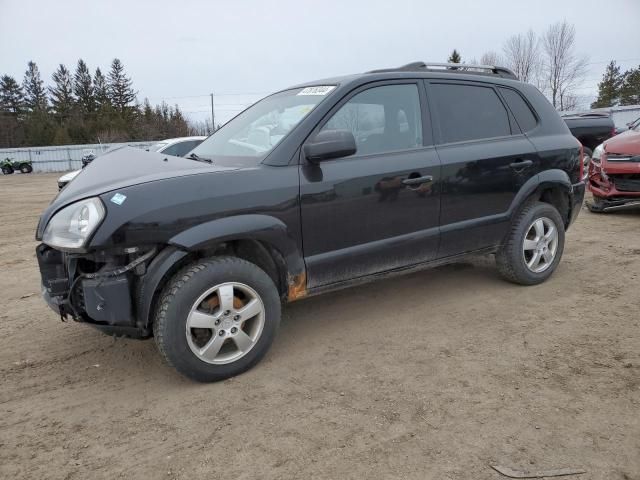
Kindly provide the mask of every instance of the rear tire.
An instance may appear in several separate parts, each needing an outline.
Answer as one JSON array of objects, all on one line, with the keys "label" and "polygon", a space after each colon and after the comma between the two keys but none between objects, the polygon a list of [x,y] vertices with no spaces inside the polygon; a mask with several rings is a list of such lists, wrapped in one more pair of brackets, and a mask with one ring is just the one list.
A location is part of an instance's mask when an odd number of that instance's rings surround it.
[{"label": "rear tire", "polygon": [[21,173],[25,174],[33,172],[31,171],[33,170],[31,165],[24,163],[26,164],[21,164],[19,168],[20,168]]},{"label": "rear tire", "polygon": [[498,270],[502,277],[511,282],[523,285],[533,285],[541,283],[552,275],[560,261],[563,252],[565,236],[564,224],[561,216],[554,206],[541,202],[533,202],[525,206],[513,220],[510,231],[505,242],[496,254],[496,261]]},{"label": "rear tire", "polygon": [[281,315],[281,306],[278,291],[271,278],[254,264],[235,257],[216,257],[189,265],[174,276],[161,295],[154,321],[154,337],[159,350],[166,362],[191,379],[202,382],[218,381],[240,374],[256,365],[264,357],[275,337]]}]

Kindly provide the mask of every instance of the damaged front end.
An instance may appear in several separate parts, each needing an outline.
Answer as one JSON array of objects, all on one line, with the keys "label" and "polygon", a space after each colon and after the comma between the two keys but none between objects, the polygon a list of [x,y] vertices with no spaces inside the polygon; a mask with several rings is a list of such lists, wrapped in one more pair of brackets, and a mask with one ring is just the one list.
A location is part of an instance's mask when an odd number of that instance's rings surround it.
[{"label": "damaged front end", "polygon": [[618,154],[607,152],[600,146],[595,152],[589,167],[588,184],[588,190],[592,193],[594,201],[588,207],[594,212],[605,212],[640,207],[640,156]]},{"label": "damaged front end", "polygon": [[36,249],[42,280],[43,295],[49,306],[65,320],[70,317],[79,322],[85,322],[107,333],[142,338],[151,337],[151,332],[145,321],[138,321],[136,315],[135,295],[146,272],[148,263],[156,255],[155,246],[105,250],[88,253],[66,253],[44,244],[40,244]]}]

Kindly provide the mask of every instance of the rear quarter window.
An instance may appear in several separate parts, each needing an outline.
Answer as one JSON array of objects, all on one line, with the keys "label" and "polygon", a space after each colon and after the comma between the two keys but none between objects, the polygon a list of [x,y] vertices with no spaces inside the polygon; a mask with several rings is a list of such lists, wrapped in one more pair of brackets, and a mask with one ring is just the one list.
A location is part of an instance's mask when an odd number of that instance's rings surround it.
[{"label": "rear quarter window", "polygon": [[506,101],[508,106],[515,117],[518,124],[523,133],[531,130],[536,127],[537,123],[536,117],[529,106],[519,93],[514,90],[507,88],[500,88],[500,91]]},{"label": "rear quarter window", "polygon": [[490,87],[460,84],[446,84],[432,84],[440,127],[441,136],[444,143],[485,139],[512,135],[511,131],[508,112],[494,89]]}]

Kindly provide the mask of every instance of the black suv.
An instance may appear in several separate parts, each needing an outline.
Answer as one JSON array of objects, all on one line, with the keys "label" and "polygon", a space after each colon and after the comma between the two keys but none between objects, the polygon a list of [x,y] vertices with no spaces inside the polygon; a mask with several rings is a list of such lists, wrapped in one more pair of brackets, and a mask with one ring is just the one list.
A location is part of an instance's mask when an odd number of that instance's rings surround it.
[{"label": "black suv", "polygon": [[45,299],[56,312],[110,333],[141,338],[155,337],[160,352],[177,370],[198,381],[214,381],[241,373],[259,362],[272,343],[281,317],[281,304],[376,278],[450,262],[470,253],[494,253],[499,272],[508,280],[528,286],[548,279],[560,261],[567,227],[578,215],[584,194],[580,145],[545,97],[533,86],[519,82],[509,70],[498,67],[414,63],[407,66],[303,84],[268,96],[234,118],[182,159],[125,147],[96,158],[46,209],[37,228],[37,252]]}]

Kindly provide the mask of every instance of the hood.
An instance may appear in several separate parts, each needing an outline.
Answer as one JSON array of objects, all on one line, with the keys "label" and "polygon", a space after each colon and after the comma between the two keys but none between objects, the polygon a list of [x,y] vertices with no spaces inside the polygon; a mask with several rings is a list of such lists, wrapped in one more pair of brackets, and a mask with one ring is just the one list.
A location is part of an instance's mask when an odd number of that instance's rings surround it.
[{"label": "hood", "polygon": [[631,155],[640,155],[640,131],[629,130],[613,137],[605,142],[604,143],[606,153],[613,153]]},{"label": "hood", "polygon": [[191,175],[237,170],[239,167],[227,167],[210,164],[154,152],[148,152],[134,147],[122,147],[108,152],[98,157],[84,168],[78,174],[52,201],[41,217],[36,236],[40,239],[43,228],[54,213],[65,206],[82,199],[100,195],[115,190],[140,184]]},{"label": "hood", "polygon": [[203,173],[233,170],[237,168],[220,166],[154,152],[148,152],[141,149],[130,147],[122,147],[108,152],[98,157],[84,168],[59,194],[52,202],[60,207],[83,198],[94,196],[126,187],[159,180]]}]

